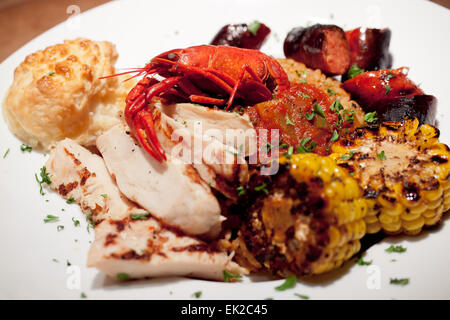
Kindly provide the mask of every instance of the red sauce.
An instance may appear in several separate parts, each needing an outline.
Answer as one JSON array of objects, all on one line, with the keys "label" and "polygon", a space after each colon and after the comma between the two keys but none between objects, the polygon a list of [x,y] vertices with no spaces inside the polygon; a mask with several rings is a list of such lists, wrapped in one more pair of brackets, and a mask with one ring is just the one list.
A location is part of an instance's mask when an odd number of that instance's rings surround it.
[{"label": "red sauce", "polygon": [[[338,117],[336,113],[330,110],[330,106],[335,99],[322,90],[310,84],[304,83],[291,83],[290,89],[272,100],[261,103],[246,109],[256,129],[278,129],[281,137],[280,145],[284,144],[296,147],[300,145],[303,138],[311,138],[308,142],[307,147],[313,140],[317,145],[312,152],[325,155],[329,153],[328,148],[334,130],[337,126]],[[259,144],[260,148],[266,148],[267,142],[270,142],[267,136],[259,135]],[[315,115],[313,119],[309,120],[305,117],[305,114],[311,114],[314,110],[318,110],[318,106],[320,106],[319,110],[323,111],[324,117],[319,114],[320,112],[314,111]]]}]

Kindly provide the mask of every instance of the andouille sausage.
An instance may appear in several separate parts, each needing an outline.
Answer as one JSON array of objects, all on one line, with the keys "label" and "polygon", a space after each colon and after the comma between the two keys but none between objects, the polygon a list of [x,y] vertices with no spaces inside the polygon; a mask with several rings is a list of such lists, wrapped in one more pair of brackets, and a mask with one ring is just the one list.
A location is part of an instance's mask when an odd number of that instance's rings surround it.
[{"label": "andouille sausage", "polygon": [[347,92],[351,94],[352,99],[356,100],[365,111],[371,110],[373,105],[383,100],[389,100],[400,97],[410,97],[416,95],[424,95],[423,91],[407,77],[408,68],[400,68],[396,69],[389,69],[366,72],[358,75],[344,82],[343,87]]},{"label": "andouille sausage", "polygon": [[383,29],[367,28],[357,28],[352,30],[346,31],[346,37],[350,47],[351,65],[356,64],[357,67],[366,71],[371,71],[391,68],[392,64],[392,57],[389,53],[389,47],[391,36],[391,31],[387,28]]},{"label": "andouille sausage", "polygon": [[309,68],[318,69],[329,75],[339,75],[346,72],[350,65],[350,52],[349,45],[346,38],[344,30],[335,25],[325,25],[317,24],[306,28],[302,27],[293,28],[288,34],[284,42],[284,52],[286,57],[290,58],[303,63]]},{"label": "andouille sausage", "polygon": [[382,100],[375,103],[372,107],[370,111],[377,111],[377,116],[380,122],[391,121],[401,121],[408,117],[410,119],[417,118],[420,125],[425,124],[435,125],[436,108],[437,100],[433,95],[415,95],[414,96],[404,97],[399,97],[386,100]]},{"label": "andouille sausage", "polygon": [[225,45],[249,49],[254,49],[259,50],[262,45],[265,41],[271,30],[264,23],[254,22],[253,24],[257,23],[251,30],[247,24],[229,24],[222,27],[211,42],[210,45]]}]

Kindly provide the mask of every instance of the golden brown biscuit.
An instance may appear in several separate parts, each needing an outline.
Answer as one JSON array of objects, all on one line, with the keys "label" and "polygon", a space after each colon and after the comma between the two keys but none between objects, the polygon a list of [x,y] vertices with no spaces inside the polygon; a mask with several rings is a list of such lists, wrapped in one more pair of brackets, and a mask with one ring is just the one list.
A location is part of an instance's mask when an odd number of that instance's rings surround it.
[{"label": "golden brown biscuit", "polygon": [[11,130],[26,143],[34,147],[47,150],[58,141],[68,136],[84,146],[94,145],[97,136],[114,125],[120,122],[125,98],[128,88],[124,88],[123,83],[116,78],[111,78],[100,80],[99,77],[115,74],[114,64],[118,56],[114,45],[108,41],[98,42],[80,38],[73,40],[67,40],[62,44],[58,44],[36,52],[28,56],[16,69],[14,75],[14,81],[9,90],[3,104],[3,114]]}]

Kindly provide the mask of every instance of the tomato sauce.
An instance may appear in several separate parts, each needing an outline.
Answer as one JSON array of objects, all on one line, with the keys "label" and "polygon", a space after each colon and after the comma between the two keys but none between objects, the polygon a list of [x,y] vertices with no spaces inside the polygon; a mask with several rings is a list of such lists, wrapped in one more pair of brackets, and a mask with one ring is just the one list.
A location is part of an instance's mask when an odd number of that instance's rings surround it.
[{"label": "tomato sauce", "polygon": [[[305,83],[291,83],[290,89],[275,98],[275,99],[260,103],[246,109],[247,112],[256,129],[278,129],[280,137],[279,145],[281,149],[285,149],[292,145],[295,149],[303,144],[308,148],[312,149],[311,143],[316,144],[312,151],[316,153],[324,155],[329,154],[329,149],[330,141],[336,128],[345,126],[342,120],[342,125],[337,125],[339,117],[337,113],[331,110],[330,107],[335,99],[322,90],[311,84]],[[259,144],[260,148],[265,148],[270,140],[268,136],[259,135]]]}]

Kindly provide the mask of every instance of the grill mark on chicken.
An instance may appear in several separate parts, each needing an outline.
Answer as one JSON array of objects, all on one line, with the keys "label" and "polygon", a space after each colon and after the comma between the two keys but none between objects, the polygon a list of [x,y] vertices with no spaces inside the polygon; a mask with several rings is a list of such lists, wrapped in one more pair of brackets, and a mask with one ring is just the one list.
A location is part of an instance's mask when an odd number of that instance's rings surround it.
[{"label": "grill mark on chicken", "polygon": [[64,148],[65,153],[71,158],[72,158],[76,166],[78,166],[82,163],[73,155],[74,154],[70,152],[66,149],[68,148]]},{"label": "grill mark on chicken", "polygon": [[172,251],[177,252],[187,251],[190,252],[199,252],[199,251],[203,252],[212,253],[216,252],[220,252],[220,250],[219,250],[210,244],[202,243],[203,244],[198,244],[181,247],[176,247],[172,248]]},{"label": "grill mark on chicken", "polygon": [[67,184],[68,185],[61,184],[58,186],[58,190],[59,194],[60,194],[65,197],[66,195],[78,186],[78,182],[76,181],[72,182]]},{"label": "grill mark on chicken", "polygon": [[84,186],[87,180],[91,175],[90,171],[85,167],[79,172],[79,174],[81,179],[80,182],[80,186]]},{"label": "grill mark on chicken", "polygon": [[104,245],[105,247],[111,244],[115,244],[116,243],[114,239],[117,237],[117,234],[115,234],[109,233],[106,237],[106,239]]}]

